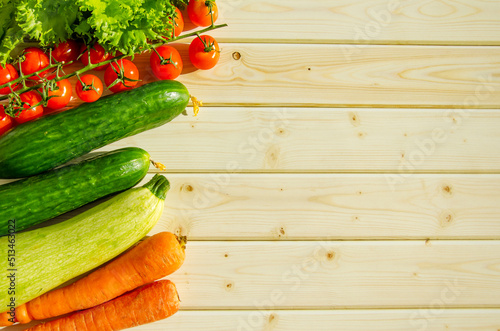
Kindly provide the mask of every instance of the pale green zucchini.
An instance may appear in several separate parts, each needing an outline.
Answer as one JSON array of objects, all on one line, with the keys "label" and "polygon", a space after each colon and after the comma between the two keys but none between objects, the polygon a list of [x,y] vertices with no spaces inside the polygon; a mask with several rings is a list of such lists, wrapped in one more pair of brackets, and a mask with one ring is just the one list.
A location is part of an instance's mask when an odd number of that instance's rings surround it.
[{"label": "pale green zucchini", "polygon": [[[8,311],[11,298],[15,298],[16,307],[54,288],[71,279],[97,267],[128,249],[148,233],[157,222],[163,212],[165,195],[169,188],[168,180],[164,176],[156,175],[144,186],[127,190],[100,204],[66,221],[53,225],[0,238],[0,267],[3,271],[0,281],[0,312]],[[13,265],[9,265],[9,254],[15,258]],[[11,279],[7,278],[10,273],[16,275]]]}]

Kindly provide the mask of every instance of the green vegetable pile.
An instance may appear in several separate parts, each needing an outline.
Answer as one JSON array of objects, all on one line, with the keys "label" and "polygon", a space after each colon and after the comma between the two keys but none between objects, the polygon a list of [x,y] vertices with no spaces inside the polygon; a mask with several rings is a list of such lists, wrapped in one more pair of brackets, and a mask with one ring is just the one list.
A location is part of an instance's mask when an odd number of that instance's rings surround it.
[{"label": "green vegetable pile", "polygon": [[148,40],[157,40],[164,36],[171,36],[174,26],[169,18],[173,15],[176,7],[185,7],[188,0],[0,0],[0,64],[4,64],[16,57],[22,44],[31,41],[36,42],[43,46],[48,46],[70,39],[81,39],[87,44],[98,42],[109,52],[113,54],[120,52],[126,55],[131,55],[147,48]]}]

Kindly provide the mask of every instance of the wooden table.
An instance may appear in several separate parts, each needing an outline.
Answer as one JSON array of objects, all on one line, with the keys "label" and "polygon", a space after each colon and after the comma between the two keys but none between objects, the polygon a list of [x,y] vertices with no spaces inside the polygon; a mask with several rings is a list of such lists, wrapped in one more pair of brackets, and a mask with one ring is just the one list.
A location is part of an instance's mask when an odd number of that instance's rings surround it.
[{"label": "wooden table", "polygon": [[[154,160],[165,163],[171,186],[162,220],[152,232],[169,231],[188,236],[187,261],[171,278],[178,286],[183,310],[170,318],[135,330],[219,331],[378,330],[500,330],[500,1],[496,0],[330,0],[296,1],[218,0],[222,22],[230,26],[212,33],[223,47],[219,65],[210,71],[197,71],[187,63],[180,80],[205,104],[196,118],[189,107],[187,114],[164,126],[112,144],[103,151],[132,145],[147,149]],[[152,79],[145,54],[135,60],[143,69],[144,83]],[[186,59],[187,44],[177,45]]]}]

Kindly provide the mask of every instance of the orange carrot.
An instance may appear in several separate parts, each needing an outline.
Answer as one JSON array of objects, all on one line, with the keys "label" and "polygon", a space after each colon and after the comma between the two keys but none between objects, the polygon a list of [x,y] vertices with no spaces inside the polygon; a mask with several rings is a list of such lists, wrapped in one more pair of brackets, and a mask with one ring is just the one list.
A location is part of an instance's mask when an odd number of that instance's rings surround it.
[{"label": "orange carrot", "polygon": [[[69,285],[46,293],[16,308],[15,319],[21,323],[28,323],[32,320],[39,320],[61,315],[78,310],[90,308],[112,299],[126,292],[153,281],[164,277],[176,271],[184,262],[185,254],[185,237],[179,238],[168,232],[162,232],[146,239],[133,248],[101,268]],[[0,325],[5,326],[13,324],[7,321],[10,317],[7,312],[0,314]]]},{"label": "orange carrot", "polygon": [[161,280],[143,286],[131,292],[125,294],[112,300],[89,309],[77,312],[71,315],[48,322],[39,324],[26,330],[28,331],[59,331],[64,330],[93,331],[116,331],[141,325],[164,319],[172,315],[178,311],[180,303],[174,283],[168,280]]}]

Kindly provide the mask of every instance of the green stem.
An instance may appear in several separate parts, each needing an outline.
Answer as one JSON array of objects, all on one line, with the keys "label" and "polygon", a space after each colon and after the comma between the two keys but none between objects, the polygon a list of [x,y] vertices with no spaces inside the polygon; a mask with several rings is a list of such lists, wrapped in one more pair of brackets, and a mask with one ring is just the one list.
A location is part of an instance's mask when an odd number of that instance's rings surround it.
[{"label": "green stem", "polygon": [[147,183],[142,187],[144,187],[148,189],[157,197],[162,200],[165,200],[166,195],[169,189],[170,189],[170,185],[169,182],[165,176],[159,174],[155,174],[153,178]]}]

